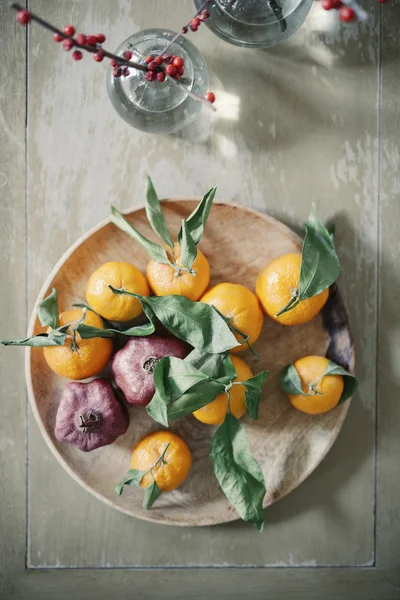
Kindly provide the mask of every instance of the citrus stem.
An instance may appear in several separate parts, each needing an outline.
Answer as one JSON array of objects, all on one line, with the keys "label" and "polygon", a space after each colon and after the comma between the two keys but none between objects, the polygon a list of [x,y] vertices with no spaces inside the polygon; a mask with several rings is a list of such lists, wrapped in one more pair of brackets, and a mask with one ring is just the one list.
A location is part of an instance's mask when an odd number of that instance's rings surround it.
[{"label": "citrus stem", "polygon": [[275,316],[276,317],[277,317],[290,310],[291,310],[297,306],[300,302],[301,301],[299,297],[299,291],[300,290],[296,289],[292,291],[292,296],[290,300],[285,307],[280,310]]},{"label": "citrus stem", "polygon": [[231,395],[229,389],[231,388],[227,389],[225,387],[225,391],[227,395],[227,402],[228,400],[227,409],[227,413],[230,413],[230,405]]},{"label": "citrus stem", "polygon": [[324,376],[324,372],[315,382],[308,385],[308,389],[313,392],[314,395],[321,395],[321,396],[324,394],[316,389],[318,384],[322,379]]},{"label": "citrus stem", "polygon": [[78,351],[79,348],[76,340],[76,336],[78,327],[82,324],[86,316],[87,309],[85,307],[83,308],[82,309],[82,316],[80,319],[76,321],[74,326],[71,329],[72,337],[72,341],[71,348],[73,352]]}]

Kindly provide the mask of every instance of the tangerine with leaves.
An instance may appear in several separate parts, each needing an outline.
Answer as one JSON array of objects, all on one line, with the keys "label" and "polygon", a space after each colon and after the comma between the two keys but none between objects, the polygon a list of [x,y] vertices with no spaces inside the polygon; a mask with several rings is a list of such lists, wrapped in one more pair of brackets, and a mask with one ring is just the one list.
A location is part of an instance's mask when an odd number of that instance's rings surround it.
[{"label": "tangerine with leaves", "polygon": [[[145,473],[140,483],[141,488],[146,488],[152,483],[153,477],[161,493],[162,492],[168,492],[177,488],[181,485],[188,475],[192,464],[192,457],[189,448],[184,440],[175,434],[169,431],[159,431],[150,434],[141,439],[133,450],[131,460],[131,468],[141,471]],[[164,450],[168,444],[165,454]]]},{"label": "tangerine with leaves", "polygon": [[325,305],[329,295],[329,288],[336,280],[339,274],[340,266],[334,243],[334,226],[327,228],[317,219],[315,205],[313,205],[309,216],[305,223],[306,232],[303,242],[301,255],[297,253],[286,254],[274,260],[264,268],[257,279],[256,292],[265,311],[271,318],[285,325],[298,325],[311,321]]},{"label": "tangerine with leaves", "polygon": [[164,244],[162,245],[155,243],[144,236],[113,206],[111,212],[111,221],[134,240],[147,252],[151,259],[148,265],[147,274],[148,281],[154,294],[159,296],[174,295],[182,295],[196,302],[207,289],[210,279],[210,269],[208,261],[197,247],[202,237],[216,191],[215,187],[208,192],[189,217],[183,219],[178,235],[178,241],[174,242],[167,225],[160,201],[157,195],[150,177],[146,177],[145,206],[147,218],[154,232]]},{"label": "tangerine with leaves", "polygon": [[[44,348],[44,357],[49,367],[58,375],[74,380],[79,380],[94,376],[105,368],[112,354],[113,346],[111,339],[101,338],[82,339],[76,330],[76,326],[81,322],[99,328],[103,328],[103,324],[101,318],[89,309],[84,316],[82,308],[75,308],[64,312],[59,315],[59,323],[61,327],[71,324],[68,329],[64,344],[60,345],[49,346]],[[47,333],[51,333],[51,328],[48,328]]]},{"label": "tangerine with leaves", "polygon": [[251,290],[240,284],[226,283],[221,283],[208,290],[201,299],[201,302],[214,306],[223,316],[227,321],[236,338],[242,344],[231,350],[231,352],[239,352],[247,347],[245,341],[250,345],[254,344],[260,336],[264,319],[262,309],[256,296]]},{"label": "tangerine with leaves", "polygon": [[149,296],[150,292],[149,286],[145,277],[135,266],[125,262],[118,262],[112,261],[104,264],[95,271],[91,276],[88,282],[86,293],[86,298],[91,307],[104,318],[111,321],[122,322],[126,322],[136,318],[143,313],[142,305],[138,299],[128,295],[117,295],[112,292],[109,286],[110,284],[115,288],[121,288],[129,292],[138,294],[142,296]]},{"label": "tangerine with leaves", "polygon": [[[232,386],[229,391],[230,397],[230,412],[235,418],[240,419],[246,412],[246,404],[245,400],[246,388],[238,383],[245,381],[253,377],[253,373],[245,362],[237,356],[230,356],[237,375]],[[225,392],[220,394],[210,403],[204,406],[193,413],[195,418],[203,423],[213,425],[219,425],[223,423],[228,409],[228,394]]]},{"label": "tangerine with leaves", "polygon": [[152,259],[148,264],[146,273],[149,284],[154,294],[158,296],[177,295],[184,296],[196,302],[200,298],[207,288],[210,280],[210,268],[208,260],[200,250],[197,250],[197,256],[191,267],[191,273],[186,269],[182,262],[182,250],[179,244],[175,242],[173,254],[167,247],[167,254],[174,265],[158,262]]},{"label": "tangerine with leaves", "polygon": [[327,358],[319,356],[308,356],[295,361],[293,365],[297,372],[300,378],[303,394],[289,394],[288,396],[291,403],[294,407],[302,412],[309,414],[319,414],[327,412],[336,406],[340,401],[344,388],[344,383],[342,375],[324,375],[329,363]]},{"label": "tangerine with leaves", "polygon": [[302,300],[295,306],[287,312],[280,313],[289,303],[299,288],[300,280],[301,254],[291,253],[282,256],[269,263],[261,272],[258,277],[256,287],[257,295],[265,311],[268,316],[284,325],[298,325],[306,323],[310,321],[318,314],[325,304],[329,295],[329,290],[326,289],[316,296]]}]

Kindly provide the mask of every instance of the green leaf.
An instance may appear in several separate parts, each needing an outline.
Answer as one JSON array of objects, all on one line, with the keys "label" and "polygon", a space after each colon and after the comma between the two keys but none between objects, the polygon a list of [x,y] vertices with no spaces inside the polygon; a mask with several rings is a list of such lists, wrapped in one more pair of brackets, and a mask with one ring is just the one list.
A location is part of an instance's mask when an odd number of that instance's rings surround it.
[{"label": "green leaf", "polygon": [[82,339],[97,338],[97,337],[104,338],[114,338],[120,335],[129,336],[133,337],[137,336],[141,337],[151,335],[155,330],[154,323],[148,323],[123,330],[110,328],[99,328],[87,325],[83,323],[76,328]]},{"label": "green leaf", "polygon": [[120,211],[113,206],[111,208],[110,220],[113,224],[126,233],[140,245],[149,255],[153,260],[160,263],[171,264],[166,251],[163,247],[147,239],[132,225],[127,221]]},{"label": "green leaf", "polygon": [[172,334],[195,347],[212,354],[225,352],[239,345],[236,339],[223,319],[217,315],[211,306],[200,302],[194,302],[183,296],[171,295],[169,296],[144,298],[145,303],[149,305],[158,319]]},{"label": "green leaf", "polygon": [[145,205],[146,213],[148,219],[154,232],[173,250],[174,248],[174,243],[168,229],[163,211],[161,205],[154,187],[151,178],[147,175],[145,193],[146,201]]},{"label": "green leaf", "polygon": [[109,286],[114,293],[131,295],[139,299],[143,307],[149,306],[156,317],[173,335],[206,353],[222,353],[240,345],[225,322],[210,305],[199,302],[194,302],[183,296],[176,295],[147,297],[142,296]]},{"label": "green leaf", "polygon": [[[151,401],[147,407],[148,414],[155,420],[163,425],[168,427],[168,418],[175,419],[190,413],[192,410],[186,408],[186,404],[193,405],[193,393],[195,399],[198,403],[200,397],[203,401],[204,395],[208,391],[203,386],[197,384],[204,384],[208,382],[208,376],[200,371],[184,360],[174,357],[164,357],[157,365],[154,371],[154,380],[156,391]],[[178,403],[176,408],[172,407],[170,411],[169,405],[176,400]],[[189,391],[194,390],[192,394],[184,394]],[[218,386],[218,390],[223,389],[223,386]],[[179,413],[179,417],[174,416]]]},{"label": "green leaf", "polygon": [[51,293],[39,304],[38,311],[38,317],[40,322],[43,327],[48,326],[55,329],[59,327],[58,295],[56,288],[53,288]]},{"label": "green leaf", "polygon": [[262,392],[263,387],[268,376],[268,371],[264,370],[255,376],[245,381],[241,382],[246,388],[245,397],[245,401],[246,405],[249,415],[252,419],[258,420],[258,413],[259,403],[261,398]]},{"label": "green leaf", "polygon": [[342,403],[353,395],[359,384],[359,382],[357,378],[339,365],[330,360],[321,378],[327,375],[342,375],[344,383],[344,387],[339,403]]},{"label": "green leaf", "polygon": [[221,353],[222,354],[215,354],[205,353],[195,347],[190,353],[184,360],[189,363],[197,369],[201,371],[209,377],[215,379],[219,377],[222,366],[226,355]]},{"label": "green leaf", "polygon": [[131,327],[127,329],[113,328],[109,327],[99,328],[87,325],[83,323],[78,326],[77,330],[82,339],[97,338],[95,337],[106,338],[114,338],[120,335],[131,337],[139,337],[148,336],[154,333],[156,322],[155,317],[150,307],[144,304],[143,309],[146,315],[149,319],[149,322],[142,325]]},{"label": "green leaf", "polygon": [[[212,187],[205,195],[202,200],[193,212],[186,220],[186,225],[196,246],[199,243],[203,234],[205,227],[216,192],[217,187]],[[179,244],[181,241],[178,236]]]},{"label": "green leaf", "polygon": [[143,507],[147,510],[151,509],[154,503],[160,496],[161,492],[155,480],[153,478],[153,482],[144,490],[144,494]]},{"label": "green leaf", "polygon": [[7,346],[18,346],[41,347],[60,346],[64,345],[67,334],[70,324],[68,324],[53,330],[48,333],[41,333],[28,338],[17,340],[0,340],[0,344]]},{"label": "green leaf", "polygon": [[180,244],[181,249],[181,253],[180,260],[183,266],[193,275],[195,275],[195,271],[192,271],[192,266],[196,259],[197,255],[197,247],[193,240],[187,225],[183,219],[182,224],[180,232],[178,237]]},{"label": "green leaf", "polygon": [[167,404],[161,391],[157,389],[156,390],[151,401],[146,407],[147,412],[151,418],[165,427],[169,427],[168,421]]},{"label": "green leaf", "polygon": [[226,355],[222,363],[218,374],[217,381],[225,385],[229,385],[231,383],[237,378],[237,374],[234,366],[230,356]]},{"label": "green leaf", "polygon": [[146,472],[135,469],[130,469],[126,477],[116,486],[115,491],[116,495],[121,495],[123,491],[124,485],[133,486],[139,486]]},{"label": "green leaf", "polygon": [[304,240],[302,250],[302,258],[300,275],[299,298],[301,300],[315,296],[331,286],[336,280],[339,274],[340,266],[339,260],[334,245],[333,236],[322,224],[316,217],[315,205],[313,205],[310,216],[305,223],[306,234]]},{"label": "green leaf", "polygon": [[289,364],[282,371],[280,377],[280,384],[281,388],[286,394],[293,395],[300,394],[306,396],[311,396],[315,394],[308,394],[303,391],[301,380],[299,375],[296,369],[293,364]]},{"label": "green leaf", "polygon": [[215,400],[218,395],[224,392],[225,385],[217,381],[205,379],[192,387],[175,401],[167,407],[167,415],[170,420],[176,420],[190,414]]},{"label": "green leaf", "polygon": [[217,430],[212,440],[211,445],[210,455],[215,475],[223,492],[244,521],[252,523],[260,532],[263,528],[264,520],[263,500],[266,491],[264,478],[259,465],[253,455],[243,428],[240,423],[231,413],[227,413],[224,422]]},{"label": "green leaf", "polygon": [[176,357],[164,357],[157,365],[154,371],[155,381],[156,385],[162,396],[168,404],[178,398],[190,388],[200,382],[208,379],[208,376],[185,361]]}]

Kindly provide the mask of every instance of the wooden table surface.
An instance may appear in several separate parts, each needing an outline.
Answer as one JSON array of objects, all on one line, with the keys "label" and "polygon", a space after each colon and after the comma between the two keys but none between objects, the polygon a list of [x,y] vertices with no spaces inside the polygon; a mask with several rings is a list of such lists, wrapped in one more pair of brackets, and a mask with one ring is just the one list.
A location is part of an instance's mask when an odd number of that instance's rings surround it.
[{"label": "wooden table surface", "polygon": [[[384,6],[371,1],[369,23],[339,27],[334,14],[314,6],[306,23],[290,43],[268,51],[239,49],[224,43],[203,26],[194,38],[212,73],[212,87],[220,100],[220,109],[213,118],[205,110],[193,126],[174,136],[148,135],[130,128],[115,114],[105,91],[105,65],[97,65],[88,57],[76,64],[38,26],[32,25],[27,36],[4,1],[0,3],[0,198],[1,296],[0,337],[23,337],[36,295],[53,265],[78,237],[107,216],[111,202],[122,209],[142,204],[144,175],[150,173],[161,196],[200,195],[217,183],[219,196],[271,214],[299,231],[313,201],[317,201],[320,218],[337,223],[337,245],[342,264],[340,282],[354,331],[358,374],[362,382],[339,438],[323,463],[297,490],[268,509],[263,535],[238,521],[224,526],[186,529],[149,524],[118,513],[84,491],[63,470],[43,441],[26,401],[23,349],[0,347],[0,598],[105,599],[110,597],[148,599],[255,598],[381,600],[400,599],[400,376],[399,279],[400,167],[399,52],[400,2],[395,0]],[[30,0],[30,8],[60,26],[71,22],[84,31],[105,31],[110,50],[134,31],[153,26],[175,28],[189,19],[193,8],[191,0],[80,0]]]}]

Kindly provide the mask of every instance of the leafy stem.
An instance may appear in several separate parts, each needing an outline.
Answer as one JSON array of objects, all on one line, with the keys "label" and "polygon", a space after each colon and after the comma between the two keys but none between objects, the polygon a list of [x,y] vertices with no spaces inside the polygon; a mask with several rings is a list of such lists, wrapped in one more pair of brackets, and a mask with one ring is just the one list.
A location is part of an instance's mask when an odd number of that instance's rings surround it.
[{"label": "leafy stem", "polygon": [[225,391],[227,395],[227,412],[230,413],[230,401],[231,399],[230,388],[232,384],[231,384],[225,388]]},{"label": "leafy stem", "polygon": [[296,288],[292,290],[291,297],[290,301],[274,316],[277,317],[290,310],[294,308],[300,303],[301,299],[299,294],[299,290],[300,289]]},{"label": "leafy stem", "polygon": [[77,334],[79,326],[84,322],[86,315],[87,311],[87,307],[83,307],[82,310],[82,317],[78,320],[75,323],[73,327],[71,327],[71,332],[72,338],[71,349],[74,351],[78,351],[79,348],[76,339]]},{"label": "leafy stem", "polygon": [[161,492],[157,484],[153,471],[161,462],[164,466],[166,463],[165,456],[170,444],[169,441],[165,446],[159,457],[151,467],[145,471],[133,469],[130,470],[125,478],[116,486],[115,491],[116,495],[121,495],[125,485],[132,486],[139,486],[145,475],[150,474],[152,478],[151,484],[145,488],[143,506],[146,509],[150,509],[155,501],[161,494]]},{"label": "leafy stem", "polygon": [[233,325],[231,318],[224,316],[213,304],[212,307],[217,313],[227,324],[232,332],[237,334],[244,338],[240,342],[241,345],[246,344],[248,348],[252,353],[255,357],[257,361],[261,360],[260,355],[256,352],[252,346],[249,341],[249,336]]}]

